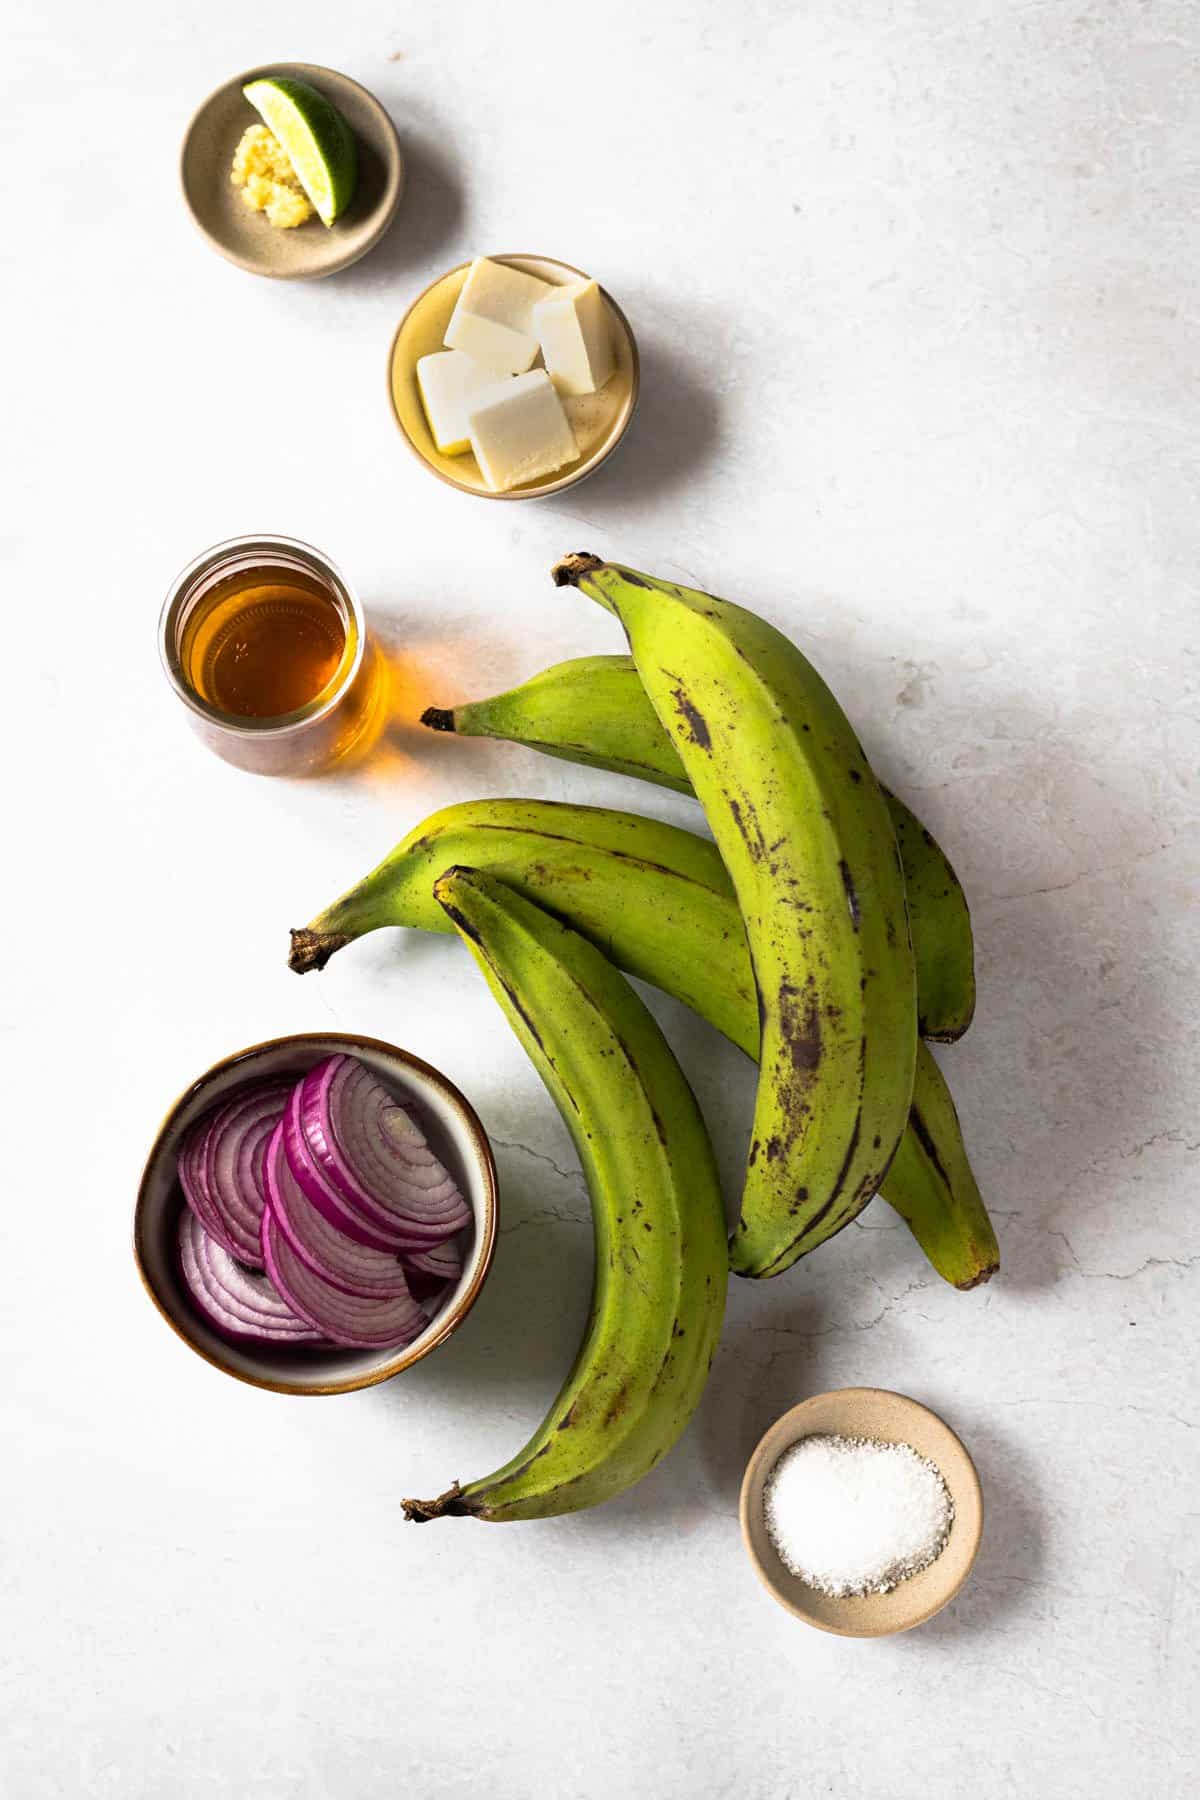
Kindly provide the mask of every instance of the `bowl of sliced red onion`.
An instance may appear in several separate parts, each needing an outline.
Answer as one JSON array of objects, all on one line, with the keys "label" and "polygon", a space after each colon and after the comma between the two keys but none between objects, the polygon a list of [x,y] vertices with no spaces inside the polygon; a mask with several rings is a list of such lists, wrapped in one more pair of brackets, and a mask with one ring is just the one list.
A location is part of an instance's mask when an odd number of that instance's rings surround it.
[{"label": "bowl of sliced red onion", "polygon": [[143,1283],[164,1318],[194,1351],[231,1376],[280,1393],[321,1394],[357,1390],[388,1378],[428,1355],[451,1334],[473,1305],[490,1266],[496,1233],[497,1178],[491,1150],[478,1116],[448,1078],[406,1051],[373,1039],[328,1032],[276,1039],[224,1059],[193,1084],[172,1107],[149,1153],[135,1207],[134,1252]]}]

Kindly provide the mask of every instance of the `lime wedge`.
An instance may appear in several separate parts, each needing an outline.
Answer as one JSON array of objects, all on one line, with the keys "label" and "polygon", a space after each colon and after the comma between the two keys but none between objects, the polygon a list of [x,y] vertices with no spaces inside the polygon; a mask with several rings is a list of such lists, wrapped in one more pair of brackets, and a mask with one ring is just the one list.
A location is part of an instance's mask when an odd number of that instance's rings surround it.
[{"label": "lime wedge", "polygon": [[354,193],[357,174],[357,149],[355,139],[344,117],[328,99],[306,83],[283,78],[257,80],[246,85],[242,91],[280,143],[306,193],[324,224],[329,227],[346,209]]}]

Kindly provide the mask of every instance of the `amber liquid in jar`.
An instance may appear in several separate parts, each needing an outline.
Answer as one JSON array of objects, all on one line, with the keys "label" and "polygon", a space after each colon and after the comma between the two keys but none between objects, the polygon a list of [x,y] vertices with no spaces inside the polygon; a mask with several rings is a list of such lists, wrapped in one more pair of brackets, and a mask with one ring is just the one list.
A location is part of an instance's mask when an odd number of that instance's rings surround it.
[{"label": "amber liquid in jar", "polygon": [[159,649],[167,679],[189,710],[191,724],[209,748],[229,763],[258,774],[304,776],[320,773],[352,755],[362,758],[377,740],[387,718],[390,683],[356,596],[334,564],[312,547],[293,538],[264,534],[237,538],[210,547],[183,570],[168,591],[159,621]]},{"label": "amber liquid in jar", "polygon": [[301,569],[263,567],[240,572],[216,583],[190,613],[179,650],[184,678],[200,698],[221,712],[249,719],[280,719],[311,704],[333,683],[347,650],[347,619],[328,585]]}]

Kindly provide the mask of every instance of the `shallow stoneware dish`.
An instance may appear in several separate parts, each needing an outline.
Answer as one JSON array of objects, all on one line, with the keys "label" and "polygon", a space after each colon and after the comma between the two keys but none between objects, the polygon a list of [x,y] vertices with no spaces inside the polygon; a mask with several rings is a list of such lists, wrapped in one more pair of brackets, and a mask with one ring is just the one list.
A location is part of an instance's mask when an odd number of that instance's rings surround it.
[{"label": "shallow stoneware dish", "polygon": [[[252,1385],[287,1394],[337,1394],[368,1387],[401,1372],[431,1353],[451,1335],[473,1306],[491,1265],[497,1226],[497,1175],[491,1149],[480,1120],[458,1089],[434,1068],[405,1051],[374,1039],[339,1033],[313,1033],[275,1039],[223,1059],[191,1085],[171,1108],[152,1146],[141,1179],[134,1214],[134,1254],[144,1286],[162,1316],[191,1349],[220,1370]],[[210,1327],[195,1310],[184,1289],[178,1263],[177,1232],[184,1201],[177,1174],[177,1150],[189,1125],[246,1078],[305,1072],[326,1056],[340,1052],[355,1055],[401,1100],[413,1102],[432,1148],[455,1178],[474,1215],[473,1234],[458,1283],[424,1333],[398,1350],[306,1349],[234,1344]]]},{"label": "shallow stoneware dish", "polygon": [[[182,147],[180,169],[184,197],[195,223],[215,250],[245,271],[277,279],[315,278],[343,269],[365,255],[381,239],[393,219],[403,191],[404,168],[395,128],[383,106],[361,85],[331,69],[304,63],[275,63],[249,69],[220,86],[202,103],[189,124]],[[245,128],[262,120],[241,91],[249,81],[266,77],[304,81],[326,96],[344,115],[358,142],[359,170],[354,196],[345,213],[328,228],[315,216],[299,227],[285,230],[272,227],[262,213],[250,211],[229,178],[234,152]]]},{"label": "shallow stoneware dish", "polygon": [[[637,346],[627,318],[606,290],[602,290],[609,318],[616,365],[610,380],[598,394],[564,398],[564,407],[582,451],[579,459],[546,477],[502,493],[489,488],[472,453],[449,457],[438,452],[428,425],[417,382],[416,367],[419,358],[442,349],[445,331],[471,264],[466,261],[431,283],[412,303],[396,331],[389,354],[388,385],[393,413],[405,442],[426,468],[453,487],[493,500],[526,500],[565,491],[590,475],[612,454],[627,430],[636,407],[640,378]],[[490,260],[507,264],[559,286],[589,279],[583,270],[554,259],[523,254],[490,255]]]},{"label": "shallow stoneware dish", "polygon": [[[817,1628],[843,1636],[878,1637],[906,1631],[927,1621],[957,1595],[973,1566],[982,1534],[983,1500],[976,1468],[961,1441],[937,1415],[908,1396],[877,1388],[849,1388],[816,1395],[791,1409],[767,1431],[749,1460],[741,1488],[740,1519],[743,1541],[757,1573],[772,1596],[789,1611]],[[887,1593],[831,1598],[808,1585],[782,1562],[767,1533],[764,1514],[764,1485],[783,1454],[800,1439],[820,1433],[908,1444],[937,1466],[954,1503],[954,1517],[946,1547],[934,1562]]]}]

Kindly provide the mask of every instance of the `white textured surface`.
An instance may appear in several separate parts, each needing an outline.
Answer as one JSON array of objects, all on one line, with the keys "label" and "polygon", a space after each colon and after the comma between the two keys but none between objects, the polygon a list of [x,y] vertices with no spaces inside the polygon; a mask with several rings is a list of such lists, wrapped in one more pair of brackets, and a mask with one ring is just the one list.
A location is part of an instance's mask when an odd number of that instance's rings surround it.
[{"label": "white textured surface", "polygon": [[[104,8],[47,0],[10,23],[0,77],[6,143],[5,424],[0,563],[5,614],[5,1159],[0,1612],[0,1787],[6,1795],[255,1800],[837,1796],[1177,1796],[1193,1790],[1200,1577],[1195,1376],[1200,1224],[1196,1193],[1196,294],[1197,12],[1190,0],[849,0],[841,6],[616,1],[602,15],[558,4],[333,7],[306,0]],[[397,1500],[491,1467],[541,1414],[577,1335],[587,1282],[585,1205],[561,1128],[473,971],[446,941],[369,941],[303,982],[284,969],[285,933],[357,876],[428,808],[485,791],[581,797],[686,817],[684,802],[507,749],[441,743],[401,725],[370,773],[310,786],[262,783],[218,765],[192,741],[155,665],[155,613],[173,571],[205,543],[247,528],[300,533],[341,559],[406,659],[409,713],[505,683],[558,656],[616,647],[610,620],[546,580],[557,555],[584,546],[734,594],[794,631],[835,682],[882,770],[946,842],[973,898],[982,970],[978,1025],[944,1060],[1003,1240],[1003,1276],[969,1296],[940,1287],[882,1206],[784,1280],[736,1287],[713,1384],[685,1444],[624,1501],[561,1525],[404,1527]],[[139,1291],[126,1238],[141,1153],[168,1099],[232,1046],[332,1020],[408,1044],[464,1085],[497,1138],[506,1234],[485,1299],[454,1345],[406,1380],[336,1402],[278,1400],[224,1381],[175,1343]],[[400,444],[384,400],[384,353],[405,301],[442,267],[485,249],[546,251],[594,270],[625,305],[644,346],[644,407],[624,452],[577,494],[533,508],[475,502],[425,479]],[[978,1456],[989,1512],[978,1573],[953,1608],[911,1638],[864,1645],[819,1637],[771,1606],[745,1565],[733,1516],[742,1462],[765,1424],[802,1394],[844,1382],[895,1385],[942,1409]],[[412,160],[412,187],[392,236],[370,261],[322,285],[256,282],[210,255],[177,202],[173,159],[190,108],[231,71],[280,55],[338,64],[391,106]],[[663,1006],[733,1173],[747,1122],[749,1070]]]}]

